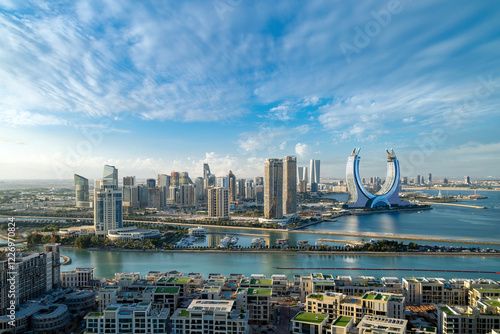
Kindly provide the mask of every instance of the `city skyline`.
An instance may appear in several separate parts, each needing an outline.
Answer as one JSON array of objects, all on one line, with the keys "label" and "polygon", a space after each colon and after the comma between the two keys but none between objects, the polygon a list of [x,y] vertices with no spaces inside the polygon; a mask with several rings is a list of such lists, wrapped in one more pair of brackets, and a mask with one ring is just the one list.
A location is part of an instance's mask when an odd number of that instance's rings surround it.
[{"label": "city skyline", "polygon": [[75,173],[97,179],[103,164],[118,166],[125,174],[145,178],[177,169],[198,177],[204,163],[210,163],[214,175],[225,175],[230,169],[238,177],[247,178],[262,174],[262,166],[267,158],[297,155],[297,166],[307,166],[310,159],[321,160],[321,176],[341,178],[344,173],[345,157],[355,147],[363,146],[362,176],[383,175],[385,166],[374,152],[393,147],[398,153],[403,176],[432,173],[436,177],[448,176],[499,177],[496,166],[500,163],[500,138],[495,130],[499,121],[500,91],[499,4],[458,1],[433,2],[393,1],[378,3],[279,2],[273,3],[241,1],[203,2],[146,4],[134,1],[100,4],[87,1],[65,4],[0,1],[0,60],[0,119],[0,153],[5,157],[0,164],[1,179],[71,179]]}]

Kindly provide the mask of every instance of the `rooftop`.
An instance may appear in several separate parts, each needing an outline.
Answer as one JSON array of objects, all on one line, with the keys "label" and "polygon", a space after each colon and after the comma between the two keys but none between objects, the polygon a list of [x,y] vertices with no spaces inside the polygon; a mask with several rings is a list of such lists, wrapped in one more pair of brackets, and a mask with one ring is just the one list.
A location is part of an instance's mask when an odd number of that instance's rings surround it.
[{"label": "rooftop", "polygon": [[324,319],[325,319],[329,316],[328,315],[322,314],[317,314],[305,312],[302,312],[298,314],[292,319],[295,321],[318,324],[322,323]]},{"label": "rooftop", "polygon": [[346,327],[348,323],[352,320],[352,317],[342,316],[340,316],[334,321],[333,326]]},{"label": "rooftop", "polygon": [[192,278],[182,277],[172,277],[167,280],[167,283],[188,284],[191,279]]},{"label": "rooftop", "polygon": [[155,291],[154,292],[158,294],[174,294],[179,293],[180,287],[156,287]]},{"label": "rooftop", "polygon": [[253,285],[272,285],[272,280],[270,279],[251,279],[250,284]]}]

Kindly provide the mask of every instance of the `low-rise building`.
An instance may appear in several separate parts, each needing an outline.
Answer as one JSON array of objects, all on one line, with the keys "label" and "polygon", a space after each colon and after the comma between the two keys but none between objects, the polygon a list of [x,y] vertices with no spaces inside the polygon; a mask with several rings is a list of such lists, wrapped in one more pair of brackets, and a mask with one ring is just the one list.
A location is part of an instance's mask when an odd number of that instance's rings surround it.
[{"label": "low-rise building", "polygon": [[248,310],[249,315],[248,316],[249,322],[255,324],[270,324],[272,313],[272,306],[271,301],[272,293],[272,289],[268,288],[239,288],[236,293],[236,307]]},{"label": "low-rise building", "polygon": [[92,282],[94,279],[94,268],[76,268],[70,271],[61,272],[61,283],[62,287],[74,287],[81,288],[90,287],[94,284]]},{"label": "low-rise building", "polygon": [[86,333],[102,334],[107,333],[111,334],[132,333],[148,333],[167,334],[167,324],[169,313],[169,309],[163,309],[153,308],[152,303],[144,302],[136,304],[111,304],[102,312],[92,312],[85,316],[86,326]]},{"label": "low-rise building", "polygon": [[325,314],[320,314],[305,312],[301,312],[291,319],[291,330],[292,334],[313,334],[324,333],[329,326],[328,325],[329,316]]},{"label": "low-rise building", "polygon": [[196,334],[200,333],[215,334],[213,333],[222,334],[228,333],[235,334],[244,334],[248,333],[248,312],[234,309],[234,301],[218,300],[193,300],[187,309],[178,309],[171,318],[172,327],[171,334]]},{"label": "low-rise building", "polygon": [[175,311],[179,302],[180,291],[180,287],[173,286],[169,287],[170,286],[162,287],[152,286],[145,289],[142,296],[144,302],[151,302],[154,307],[162,309],[169,309],[169,315],[172,315]]},{"label": "low-rise building", "polygon": [[469,306],[452,306],[444,304],[436,305],[438,322],[438,333],[447,334],[451,333],[456,334],[467,334],[471,333],[478,334],[489,334],[492,329],[500,329],[500,300],[487,299],[479,301],[477,307]]},{"label": "low-rise building", "polygon": [[366,315],[362,319],[356,328],[359,330],[359,334],[405,334],[406,330],[407,320],[398,319]]},{"label": "low-rise building", "polygon": [[340,316],[339,315],[332,323],[330,331],[331,331],[331,334],[346,334],[350,332],[354,327],[354,320],[352,317]]}]

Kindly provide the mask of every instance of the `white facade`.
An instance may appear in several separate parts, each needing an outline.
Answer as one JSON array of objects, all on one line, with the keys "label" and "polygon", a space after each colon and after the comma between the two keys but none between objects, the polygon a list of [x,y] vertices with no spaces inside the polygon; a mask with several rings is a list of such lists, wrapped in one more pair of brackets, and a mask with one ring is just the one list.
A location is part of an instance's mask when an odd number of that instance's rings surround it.
[{"label": "white facade", "polygon": [[220,187],[215,187],[217,188],[212,188],[208,189],[208,217],[213,218],[225,218],[223,219],[229,218],[230,214],[229,213],[229,189]]}]

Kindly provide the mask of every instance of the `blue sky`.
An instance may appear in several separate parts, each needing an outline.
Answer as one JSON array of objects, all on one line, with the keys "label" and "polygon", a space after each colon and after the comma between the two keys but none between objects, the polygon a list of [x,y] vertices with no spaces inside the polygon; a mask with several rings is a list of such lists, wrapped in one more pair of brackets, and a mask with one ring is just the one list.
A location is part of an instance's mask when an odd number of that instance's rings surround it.
[{"label": "blue sky", "polygon": [[347,157],[354,147],[362,147],[362,176],[385,175],[385,148],[393,148],[400,159],[403,175],[412,176],[431,172],[436,176],[499,176],[500,152],[500,3],[493,1],[472,2],[468,1],[259,1],[237,0],[193,1],[0,1],[0,178],[70,178],[74,172],[92,178],[101,177],[103,164],[116,164],[121,176],[150,177],[154,174],[185,170],[195,177],[201,175],[203,162],[208,162],[215,174],[222,175],[230,169],[239,177],[261,176],[265,158],[298,155],[299,165],[307,165],[310,158],[321,159],[321,176],[344,178]]}]

